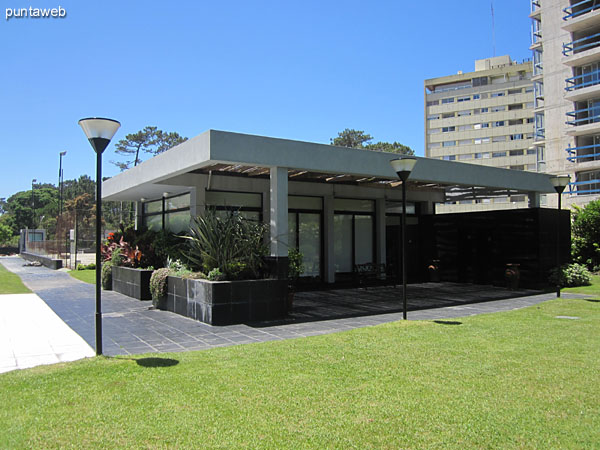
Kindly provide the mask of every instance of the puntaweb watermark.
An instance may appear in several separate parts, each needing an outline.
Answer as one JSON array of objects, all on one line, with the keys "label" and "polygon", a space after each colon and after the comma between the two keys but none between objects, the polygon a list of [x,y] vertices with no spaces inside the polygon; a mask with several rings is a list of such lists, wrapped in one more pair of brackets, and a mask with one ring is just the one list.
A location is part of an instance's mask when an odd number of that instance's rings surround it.
[{"label": "puntaweb watermark", "polygon": [[35,19],[60,18],[64,18],[68,15],[66,9],[60,6],[53,8],[36,8],[31,6],[27,8],[5,8],[5,20],[31,18]]}]

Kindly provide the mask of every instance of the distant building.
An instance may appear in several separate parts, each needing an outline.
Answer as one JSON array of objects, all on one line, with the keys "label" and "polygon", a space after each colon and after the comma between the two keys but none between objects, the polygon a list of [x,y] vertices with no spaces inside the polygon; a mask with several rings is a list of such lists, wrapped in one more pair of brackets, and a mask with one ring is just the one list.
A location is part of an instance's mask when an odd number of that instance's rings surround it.
[{"label": "distant building", "polygon": [[[545,171],[554,174],[571,174],[571,183],[565,192],[563,204],[567,207],[572,204],[583,205],[599,197],[600,193],[600,2],[593,0],[532,0],[531,4],[533,68],[535,129],[534,145],[544,161]],[[556,204],[556,196],[549,196],[549,204]]]},{"label": "distant building", "polygon": [[[430,158],[463,162],[516,170],[540,171],[540,156],[533,145],[534,123],[534,97],[532,79],[533,72],[531,60],[520,63],[512,62],[509,56],[499,56],[475,61],[475,71],[425,80],[425,155]],[[528,206],[526,196],[509,194],[485,198],[449,200],[445,204],[437,205],[437,212],[454,212],[487,209],[512,209]]]}]

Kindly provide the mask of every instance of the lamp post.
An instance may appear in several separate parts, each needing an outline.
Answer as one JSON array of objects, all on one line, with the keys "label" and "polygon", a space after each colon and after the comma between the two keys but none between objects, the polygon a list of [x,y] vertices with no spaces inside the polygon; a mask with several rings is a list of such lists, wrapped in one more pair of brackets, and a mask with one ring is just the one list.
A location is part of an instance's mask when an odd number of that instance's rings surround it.
[{"label": "lamp post", "polygon": [[59,216],[62,216],[62,212],[63,192],[63,179],[62,162],[62,158],[67,154],[67,150],[59,153],[59,182],[58,180],[59,186]]},{"label": "lamp post", "polygon": [[552,176],[550,180],[556,191],[558,195],[557,223],[557,247],[556,256],[557,278],[557,282],[556,291],[557,297],[561,297],[560,286],[560,245],[561,231],[560,222],[561,200],[562,194],[565,188],[570,182],[570,175],[558,175],[556,176]]},{"label": "lamp post", "polygon": [[418,159],[411,157],[403,157],[405,158],[396,159],[389,161],[392,167],[402,182],[402,210],[401,233],[402,252],[401,253],[402,276],[403,288],[402,294],[403,306],[403,319],[407,321],[407,299],[406,292],[407,288],[406,275],[406,182],[410,175]]},{"label": "lamp post", "polygon": [[34,191],[34,185],[37,181],[37,179],[32,179],[32,210],[33,210],[31,226],[32,229],[35,229],[35,213],[36,209]]},{"label": "lamp post", "polygon": [[102,174],[102,154],[110,142],[110,141],[120,126],[119,122],[115,120],[102,118],[86,118],[78,121],[96,154],[96,257],[96,311],[95,316],[96,338],[96,355],[102,355],[101,289],[101,196]]}]

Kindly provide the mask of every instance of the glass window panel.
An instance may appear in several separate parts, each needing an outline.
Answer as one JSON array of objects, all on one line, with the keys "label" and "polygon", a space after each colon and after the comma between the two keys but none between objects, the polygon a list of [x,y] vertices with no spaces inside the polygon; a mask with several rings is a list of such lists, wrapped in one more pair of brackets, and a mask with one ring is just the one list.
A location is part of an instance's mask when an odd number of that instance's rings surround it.
[{"label": "glass window panel", "polygon": [[334,210],[339,211],[345,211],[368,212],[374,212],[374,202],[371,200],[345,199],[340,198],[336,198],[334,201]]},{"label": "glass window panel", "polygon": [[373,263],[373,217],[365,215],[355,215],[355,263],[358,264]]},{"label": "glass window panel", "polygon": [[158,201],[147,202],[143,204],[143,208],[144,214],[153,213],[158,213],[162,212],[162,200],[158,200]]},{"label": "glass window panel", "polygon": [[180,211],[178,212],[169,213],[165,215],[165,228],[174,233],[187,232],[190,227],[190,211]]},{"label": "glass window panel", "polygon": [[335,272],[352,272],[352,220],[353,216],[344,214],[334,214],[334,260]]},{"label": "glass window panel", "polygon": [[222,192],[208,191],[206,194],[206,204],[213,206],[242,207],[262,208],[262,199],[260,193],[250,193],[228,192]]},{"label": "glass window panel", "polygon": [[190,206],[190,193],[166,199],[165,202],[165,208],[167,211],[176,209],[189,208]]},{"label": "glass window panel", "polygon": [[148,216],[144,217],[144,223],[145,227],[149,230],[156,231],[160,231],[162,228],[162,215],[151,215],[153,216]]},{"label": "glass window panel", "polygon": [[239,214],[246,219],[258,222],[260,221],[260,212],[252,211],[239,211]]},{"label": "glass window panel", "polygon": [[322,210],[322,199],[319,197],[290,196],[288,198],[288,209],[301,209]]},{"label": "glass window panel", "polygon": [[[398,202],[388,201],[386,204],[386,214],[402,214],[402,202]],[[414,215],[416,213],[415,204],[411,202],[407,202],[406,207],[406,213]]]},{"label": "glass window panel", "polygon": [[296,226],[297,214],[295,213],[289,213],[288,216],[288,246],[291,248],[297,248],[296,235]]},{"label": "glass window panel", "polygon": [[250,211],[228,210],[217,210],[215,212],[217,217],[223,219],[227,218],[228,214],[238,214],[246,219],[256,221],[260,221],[260,212]]},{"label": "glass window panel", "polygon": [[304,271],[301,275],[316,277],[320,276],[321,242],[321,221],[320,214],[316,213],[299,213],[299,250],[303,256]]}]

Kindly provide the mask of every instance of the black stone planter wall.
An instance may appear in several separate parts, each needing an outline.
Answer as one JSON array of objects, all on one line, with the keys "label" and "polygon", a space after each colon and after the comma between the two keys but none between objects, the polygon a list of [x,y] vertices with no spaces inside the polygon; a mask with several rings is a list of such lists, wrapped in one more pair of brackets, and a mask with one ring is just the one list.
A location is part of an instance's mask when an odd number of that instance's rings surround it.
[{"label": "black stone planter wall", "polygon": [[150,280],[153,270],[136,269],[132,268],[113,266],[112,269],[112,289],[115,291],[140,300],[151,300],[152,298],[150,291]]},{"label": "black stone planter wall", "polygon": [[260,280],[230,281],[215,281],[188,279],[169,276],[168,281],[168,293],[164,306],[167,310],[213,325],[224,325],[278,319],[286,315],[287,281],[270,279]]}]

